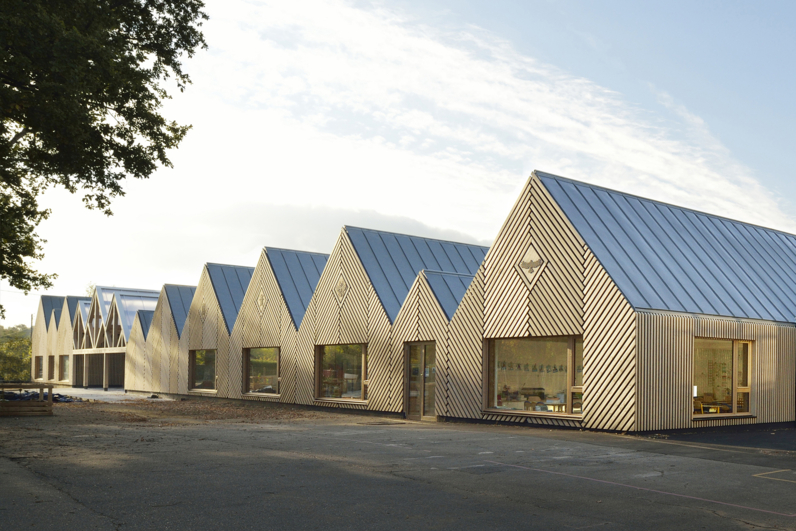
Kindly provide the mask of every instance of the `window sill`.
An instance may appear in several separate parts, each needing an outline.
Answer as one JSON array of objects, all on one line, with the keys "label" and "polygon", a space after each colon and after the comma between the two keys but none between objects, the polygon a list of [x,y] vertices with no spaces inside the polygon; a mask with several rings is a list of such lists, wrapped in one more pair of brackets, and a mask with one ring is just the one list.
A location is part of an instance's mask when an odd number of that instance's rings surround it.
[{"label": "window sill", "polygon": [[314,398],[314,402],[329,403],[348,404],[365,405],[369,404],[367,400],[348,399],[326,398]]},{"label": "window sill", "polygon": [[198,394],[196,395],[205,394],[217,394],[219,390],[213,389],[190,389],[188,394]]},{"label": "window sill", "polygon": [[582,420],[583,416],[582,414],[573,414],[565,413],[526,411],[497,409],[489,408],[482,411],[484,414],[497,415],[515,416],[562,419],[573,420]]},{"label": "window sill", "polygon": [[248,397],[256,397],[261,398],[259,397],[270,398],[278,399],[280,398],[280,394],[268,393],[260,393],[248,392],[243,394],[243,396]]},{"label": "window sill", "polygon": [[736,414],[709,414],[693,415],[692,418],[693,421],[709,420],[724,419],[738,419],[753,418],[757,418],[757,416],[753,414],[749,413],[738,413]]}]

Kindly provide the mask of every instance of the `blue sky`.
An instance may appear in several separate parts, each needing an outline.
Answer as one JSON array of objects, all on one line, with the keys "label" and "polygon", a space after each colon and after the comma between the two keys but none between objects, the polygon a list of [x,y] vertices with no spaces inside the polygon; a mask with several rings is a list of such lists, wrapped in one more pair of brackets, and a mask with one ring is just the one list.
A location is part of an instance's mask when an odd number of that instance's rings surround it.
[{"label": "blue sky", "polygon": [[[164,283],[196,284],[205,261],[254,266],[263,245],[329,252],[344,224],[486,244],[492,241],[531,170],[537,169],[796,233],[795,166],[789,148],[794,139],[794,33],[796,8],[785,2],[520,2],[404,1],[391,2],[211,0],[205,34],[211,48],[185,63],[195,83],[164,106],[166,116],[194,126],[181,147],[171,155],[175,168],[160,170],[150,180],[126,183],[127,196],[116,200],[112,219],[84,209],[78,196],[51,189],[43,202],[54,210],[39,232],[48,240],[40,269],[60,273],[50,295],[83,294],[87,283],[157,289]],[[2,284],[0,299],[9,311],[4,325],[27,322],[40,293],[25,297]]]}]

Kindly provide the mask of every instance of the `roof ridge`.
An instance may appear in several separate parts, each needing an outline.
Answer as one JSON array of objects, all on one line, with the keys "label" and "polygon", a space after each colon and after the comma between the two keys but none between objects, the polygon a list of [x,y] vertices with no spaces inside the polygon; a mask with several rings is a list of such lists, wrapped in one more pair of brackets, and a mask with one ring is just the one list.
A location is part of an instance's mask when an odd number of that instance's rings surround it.
[{"label": "roof ridge", "polygon": [[460,276],[469,278],[473,278],[475,275],[453,272],[438,270],[428,269],[424,269],[420,271],[426,273],[438,274],[442,274],[456,276]]},{"label": "roof ridge", "polygon": [[367,231],[383,233],[422,239],[426,240],[430,240],[460,245],[465,245],[489,249],[489,246],[482,245],[443,239],[423,236],[395,232],[377,229],[373,229],[348,225],[344,225],[344,229],[352,228]]},{"label": "roof ridge", "polygon": [[753,223],[743,221],[703,211],[685,207],[662,201],[629,193],[598,185],[536,170],[532,172],[538,176],[542,176],[556,180],[567,182],[578,185],[582,185],[612,193],[613,193],[643,201],[654,203],[687,212],[704,215],[710,217],[725,220],[730,222],[748,226],[755,227],[768,231],[775,232],[796,238],[796,234],[773,228]]},{"label": "roof ridge", "polygon": [[208,262],[204,264],[207,265],[213,265],[225,267],[241,268],[248,269],[256,269],[253,267],[249,266],[226,264]]},{"label": "roof ridge", "polygon": [[289,252],[293,252],[305,254],[311,254],[323,256],[331,256],[327,253],[324,253],[312,251],[305,251],[301,250],[284,248],[268,246],[264,246],[263,249],[266,250],[285,251]]}]

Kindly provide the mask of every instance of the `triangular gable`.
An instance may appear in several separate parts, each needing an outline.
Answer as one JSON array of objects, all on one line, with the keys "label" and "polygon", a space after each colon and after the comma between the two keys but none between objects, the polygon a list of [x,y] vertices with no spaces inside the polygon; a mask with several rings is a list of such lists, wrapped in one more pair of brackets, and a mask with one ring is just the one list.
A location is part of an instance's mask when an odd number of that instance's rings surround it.
[{"label": "triangular gable", "polygon": [[130,292],[123,292],[115,294],[114,298],[123,332],[125,341],[129,341],[129,337],[136,314],[139,310],[148,311],[154,311],[159,296],[158,292],[143,291],[138,293]]},{"label": "triangular gable", "polygon": [[166,284],[164,287],[171,315],[176,328],[178,338],[181,336],[196,289],[196,286],[189,286]]},{"label": "triangular gable", "polygon": [[246,292],[254,271],[252,267],[237,266],[207,263],[206,267],[220,308],[225,322],[227,333],[231,333]]},{"label": "triangular gable", "polygon": [[68,312],[69,321],[70,325],[74,325],[75,320],[77,312],[79,311],[78,308],[80,302],[84,302],[90,304],[91,298],[82,296],[66,296],[66,304]]},{"label": "triangular gable", "polygon": [[633,308],[660,310],[792,322],[796,314],[796,236],[790,234],[671,205],[535,171],[537,176]]},{"label": "triangular gable", "polygon": [[458,308],[468,288],[474,279],[474,275],[466,275],[454,273],[425,270],[423,272],[430,288],[447,318],[450,321]]},{"label": "triangular gable", "polygon": [[347,226],[345,230],[363,266],[390,321],[394,322],[413,282],[421,270],[425,269],[471,275],[475,274],[488,251],[487,247],[469,244],[458,243]]},{"label": "triangular gable", "polygon": [[49,331],[50,320],[53,314],[55,314],[56,322],[56,329],[60,321],[61,313],[64,302],[64,297],[58,296],[41,295],[41,303],[44,314],[45,330]]},{"label": "triangular gable", "polygon": [[154,311],[146,310],[138,310],[135,314],[135,319],[139,320],[139,325],[141,328],[143,334],[143,338],[146,340],[151,326],[154,314]]},{"label": "triangular gable", "polygon": [[298,329],[300,325],[329,256],[325,254],[265,247],[266,254],[296,329]]}]

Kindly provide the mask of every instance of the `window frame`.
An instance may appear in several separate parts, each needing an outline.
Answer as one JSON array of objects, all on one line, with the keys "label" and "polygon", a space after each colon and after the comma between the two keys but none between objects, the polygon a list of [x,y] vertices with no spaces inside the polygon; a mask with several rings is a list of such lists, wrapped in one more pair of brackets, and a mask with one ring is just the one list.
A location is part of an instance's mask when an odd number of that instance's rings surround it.
[{"label": "window frame", "polygon": [[[582,335],[563,335],[561,336],[536,336],[489,338],[484,341],[485,357],[485,364],[483,373],[485,394],[482,406],[485,413],[498,413],[505,415],[543,416],[547,417],[554,416],[565,416],[569,418],[583,418],[582,396],[584,392],[585,385],[575,385],[576,372],[575,353],[576,342],[579,337],[582,345],[583,341]],[[494,403],[495,387],[494,376],[495,342],[503,340],[515,340],[534,339],[538,340],[568,338],[567,355],[567,386],[566,391],[567,401],[565,411],[531,411],[504,409],[497,408]],[[573,396],[576,392],[581,394],[581,413],[573,413]]]},{"label": "window frame", "polygon": [[[730,372],[732,379],[732,411],[724,413],[701,413],[697,414],[693,403],[696,398],[692,392],[692,398],[691,415],[693,420],[735,417],[754,417],[753,408],[753,402],[752,385],[754,365],[754,350],[755,344],[754,340],[707,337],[694,337],[694,353],[696,352],[696,340],[732,341],[732,366]],[[738,378],[738,370],[741,353],[741,348],[744,344],[748,345],[747,356],[747,385],[739,387]],[[740,393],[748,393],[749,397],[748,411],[738,412],[738,397]],[[691,389],[694,389],[695,356],[693,356],[691,367]]]},{"label": "window frame", "polygon": [[[69,355],[60,355],[58,362],[58,380],[63,382],[64,381],[70,381],[70,371],[71,367],[69,367],[71,359]],[[64,361],[66,361],[66,368],[64,362]]]},{"label": "window frame", "polygon": [[[368,372],[368,354],[367,343],[341,343],[339,344],[332,344],[316,345],[314,358],[315,378],[314,401],[320,401],[367,404],[368,400],[369,375]],[[325,347],[331,347],[333,346],[361,346],[362,352],[362,374],[361,379],[362,383],[361,392],[361,398],[321,397],[322,365],[322,359]]]},{"label": "window frame", "polygon": [[[281,360],[281,347],[277,346],[273,346],[271,347],[249,347],[243,349],[243,355],[244,366],[242,387],[243,385],[243,393],[247,395],[278,398],[282,392],[282,378],[281,371],[282,367]],[[277,349],[277,371],[278,393],[258,393],[254,392],[249,389],[250,371],[250,353],[252,349]]]},{"label": "window frame", "polygon": [[[217,367],[218,349],[194,349],[189,351],[188,391],[195,393],[217,393],[218,391],[217,387],[218,381]],[[195,371],[196,365],[195,361],[197,351],[208,351],[211,350],[215,352],[214,367],[214,378],[213,383],[214,387],[212,389],[208,389],[195,387]]]}]

